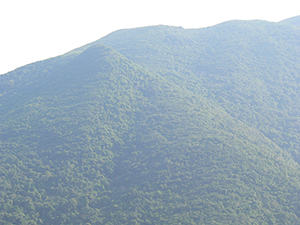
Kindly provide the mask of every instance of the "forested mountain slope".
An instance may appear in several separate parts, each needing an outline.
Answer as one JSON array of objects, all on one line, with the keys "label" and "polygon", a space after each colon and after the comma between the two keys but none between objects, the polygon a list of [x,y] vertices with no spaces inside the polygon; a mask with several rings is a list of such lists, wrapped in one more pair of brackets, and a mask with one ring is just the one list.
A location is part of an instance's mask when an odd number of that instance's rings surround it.
[{"label": "forested mountain slope", "polygon": [[230,21],[210,28],[189,30],[175,27],[157,26],[117,31],[95,42],[77,49],[62,56],[31,64],[0,76],[0,223],[5,224],[299,224],[300,177],[299,158],[299,127],[300,31],[296,25],[297,17],[277,23],[263,21]]},{"label": "forested mountain slope", "polygon": [[116,49],[130,59],[158,73],[186,89],[202,94],[221,106],[233,117],[259,130],[281,147],[293,153],[295,159],[299,161],[300,140],[299,131],[300,98],[299,94],[300,82],[299,76],[300,72],[300,27],[294,26],[299,20],[299,16],[277,23],[272,23],[264,21],[231,21],[204,29],[190,30],[185,30],[181,28],[167,27],[149,27],[137,29],[134,34],[130,36],[130,30],[120,30],[98,41]]}]

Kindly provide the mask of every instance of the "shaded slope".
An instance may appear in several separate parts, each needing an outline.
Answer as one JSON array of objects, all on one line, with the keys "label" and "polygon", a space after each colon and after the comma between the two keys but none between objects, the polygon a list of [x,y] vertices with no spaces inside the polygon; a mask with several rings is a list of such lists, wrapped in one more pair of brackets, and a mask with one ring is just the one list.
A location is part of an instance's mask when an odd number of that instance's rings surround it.
[{"label": "shaded slope", "polygon": [[[137,131],[132,141],[126,144],[126,151],[118,161],[112,186],[115,203],[114,223],[120,221],[124,222],[133,219],[142,224],[147,221],[151,224],[177,224],[181,223],[194,224],[241,224],[262,223],[266,221],[273,221],[279,223],[286,221],[293,223],[298,220],[295,213],[297,204],[294,200],[298,194],[299,180],[298,166],[280,149],[272,144],[259,133],[234,120],[219,107],[212,107],[202,98],[198,96],[193,100],[186,97],[188,95],[182,93],[178,96],[174,93],[169,95],[167,103],[165,99],[166,89],[162,93],[158,92],[154,99],[149,99],[155,109],[146,110],[136,124]],[[285,207],[289,207],[290,213],[286,213]],[[289,204],[285,205],[284,199],[288,199]],[[135,212],[134,216],[129,216],[131,212]],[[294,184],[287,185],[288,180]]]}]

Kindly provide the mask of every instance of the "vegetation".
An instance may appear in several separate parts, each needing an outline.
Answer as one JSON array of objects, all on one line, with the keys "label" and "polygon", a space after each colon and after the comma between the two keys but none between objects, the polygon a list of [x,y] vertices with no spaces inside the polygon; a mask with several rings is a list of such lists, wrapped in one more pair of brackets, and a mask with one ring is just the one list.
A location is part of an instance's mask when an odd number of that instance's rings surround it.
[{"label": "vegetation", "polygon": [[300,67],[300,38],[299,17],[276,23],[261,21],[230,21],[210,28],[189,30],[175,27],[157,26],[117,31],[95,42],[61,56],[32,64],[0,76],[0,224],[300,224],[300,218],[300,139],[299,135],[300,109],[299,83]]}]

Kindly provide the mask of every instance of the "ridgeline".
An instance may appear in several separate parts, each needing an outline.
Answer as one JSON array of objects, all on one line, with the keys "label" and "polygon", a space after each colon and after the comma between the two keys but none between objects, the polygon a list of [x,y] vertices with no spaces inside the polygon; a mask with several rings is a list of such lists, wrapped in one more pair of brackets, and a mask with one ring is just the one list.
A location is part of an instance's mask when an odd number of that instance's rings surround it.
[{"label": "ridgeline", "polygon": [[231,21],[203,29],[185,29],[178,27],[156,26],[116,31],[95,42],[74,50],[64,55],[28,65],[0,76],[0,224],[205,224],[300,224],[300,29],[299,16],[276,23],[261,21]]}]

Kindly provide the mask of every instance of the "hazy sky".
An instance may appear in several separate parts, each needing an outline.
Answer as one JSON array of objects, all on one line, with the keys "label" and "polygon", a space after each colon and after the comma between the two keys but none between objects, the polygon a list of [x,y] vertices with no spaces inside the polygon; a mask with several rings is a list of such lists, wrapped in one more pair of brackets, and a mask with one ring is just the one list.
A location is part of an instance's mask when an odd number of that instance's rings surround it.
[{"label": "hazy sky", "polygon": [[300,15],[299,4],[297,0],[271,0],[190,0],[173,1],[165,0],[88,0],[0,0],[0,74],[2,74],[29,63],[60,55],[71,50],[96,40],[116,30],[120,29],[162,24],[167,25],[181,26],[185,28],[200,28],[214,25],[226,21],[236,19],[247,20],[258,19],[276,22],[294,16]]}]

